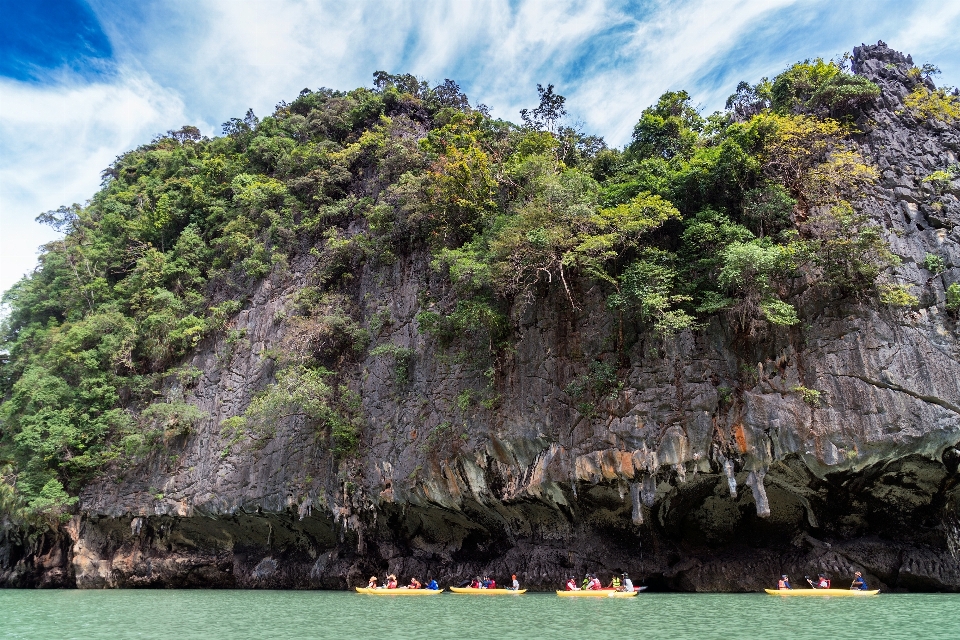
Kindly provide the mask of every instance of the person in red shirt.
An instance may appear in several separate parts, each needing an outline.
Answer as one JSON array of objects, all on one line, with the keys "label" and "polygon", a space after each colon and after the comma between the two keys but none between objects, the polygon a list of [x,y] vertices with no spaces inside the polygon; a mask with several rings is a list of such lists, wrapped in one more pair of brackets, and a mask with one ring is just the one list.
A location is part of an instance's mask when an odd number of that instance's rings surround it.
[{"label": "person in red shirt", "polygon": [[422,586],[418,579],[414,577],[414,578],[411,579],[411,582],[408,588],[411,589],[418,589],[422,588]]},{"label": "person in red shirt", "polygon": [[386,588],[391,589],[397,589],[397,577],[392,574],[387,577],[387,583]]},{"label": "person in red shirt", "polygon": [[588,590],[602,590],[602,584],[598,578],[594,575],[591,579],[588,585]]},{"label": "person in red shirt", "polygon": [[577,591],[581,589],[576,585],[575,577],[570,577],[566,584],[566,590],[571,591]]}]

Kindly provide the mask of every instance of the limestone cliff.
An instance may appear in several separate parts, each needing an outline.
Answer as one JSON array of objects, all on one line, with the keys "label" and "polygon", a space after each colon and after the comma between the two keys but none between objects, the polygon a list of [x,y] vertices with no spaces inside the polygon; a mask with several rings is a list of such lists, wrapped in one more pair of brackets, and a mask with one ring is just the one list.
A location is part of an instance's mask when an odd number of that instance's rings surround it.
[{"label": "limestone cliff", "polygon": [[[391,344],[412,354],[401,377],[392,359],[368,354],[347,375],[361,400],[365,422],[359,456],[340,463],[302,418],[283,419],[264,437],[236,441],[220,427],[273,378],[272,352],[293,329],[288,312],[295,293],[307,283],[318,259],[306,253],[259,284],[249,306],[230,320],[228,331],[199,347],[188,361],[202,373],[193,381],[167,383],[166,394],[196,405],[207,416],[145,464],[107,475],[82,491],[79,513],[61,529],[30,535],[10,529],[0,541],[0,583],[8,585],[344,588],[385,572],[455,583],[467,575],[517,576],[531,588],[552,588],[567,576],[628,570],[635,582],[677,590],[757,590],[783,572],[799,575],[827,570],[838,583],[856,569],[864,570],[871,585],[887,589],[960,591],[960,330],[944,306],[946,285],[960,280],[960,181],[937,190],[922,178],[959,161],[960,129],[904,113],[903,101],[918,79],[907,73],[913,61],[881,44],[856,48],[853,69],[882,87],[881,97],[857,121],[856,145],[882,176],[863,205],[903,261],[898,274],[913,285],[921,303],[908,311],[825,297],[817,288],[796,292],[804,323],[747,338],[722,317],[670,339],[633,334],[620,387],[604,397],[597,412],[580,413],[568,389],[608,348],[618,322],[595,287],[580,282],[578,310],[556,293],[513,308],[514,348],[501,354],[495,372],[488,378],[417,328],[425,292],[441,300],[449,287],[430,266],[428,253],[403,254],[391,265],[364,264],[354,276],[350,297],[378,344]],[[922,265],[927,254],[943,256],[947,270],[933,275]],[[804,398],[797,388],[819,390],[819,398]]]}]

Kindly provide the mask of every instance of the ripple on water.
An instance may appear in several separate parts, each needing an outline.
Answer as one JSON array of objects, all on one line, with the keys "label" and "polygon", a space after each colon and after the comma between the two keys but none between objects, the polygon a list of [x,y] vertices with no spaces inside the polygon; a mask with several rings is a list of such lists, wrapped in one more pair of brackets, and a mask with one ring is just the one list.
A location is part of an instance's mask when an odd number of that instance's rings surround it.
[{"label": "ripple on water", "polygon": [[552,594],[528,594],[516,597],[469,597],[445,593],[431,598],[386,598],[343,592],[195,590],[114,590],[108,591],[0,590],[0,638],[60,638],[95,639],[140,638],[213,639],[362,638],[395,640],[448,638],[496,640],[573,639],[607,640],[611,635],[621,638],[692,638],[697,640],[766,638],[813,639],[841,638],[878,639],[912,638],[954,640],[960,639],[960,594],[888,594],[866,599],[784,599],[761,595],[707,594],[642,594],[632,599],[561,599]]}]

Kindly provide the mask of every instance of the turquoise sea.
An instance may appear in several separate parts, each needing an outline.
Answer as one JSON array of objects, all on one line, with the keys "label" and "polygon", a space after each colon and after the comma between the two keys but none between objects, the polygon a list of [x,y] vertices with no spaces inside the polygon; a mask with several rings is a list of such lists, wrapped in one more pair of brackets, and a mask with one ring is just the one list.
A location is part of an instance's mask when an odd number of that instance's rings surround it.
[{"label": "turquoise sea", "polygon": [[444,593],[434,597],[378,597],[345,592],[204,590],[0,590],[0,638],[71,639],[173,638],[177,640],[325,638],[386,640],[469,639],[499,640],[564,639],[589,640],[682,638],[695,640],[771,638],[824,640],[839,638],[960,640],[960,595],[920,594],[882,594],[876,598],[786,599],[764,595],[643,593],[632,599],[561,599],[552,594],[531,593],[506,597],[474,597]]}]

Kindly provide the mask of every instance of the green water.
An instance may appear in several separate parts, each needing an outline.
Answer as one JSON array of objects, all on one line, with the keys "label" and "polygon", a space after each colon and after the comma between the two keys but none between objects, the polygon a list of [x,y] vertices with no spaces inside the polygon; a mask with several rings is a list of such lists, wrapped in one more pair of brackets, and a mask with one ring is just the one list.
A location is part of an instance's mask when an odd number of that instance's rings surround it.
[{"label": "green water", "polygon": [[368,638],[373,640],[440,639],[451,638],[496,640],[565,639],[588,640],[686,638],[701,640],[755,638],[815,639],[854,638],[865,640],[907,638],[960,640],[960,595],[916,594],[883,594],[876,598],[786,599],[761,595],[693,594],[642,594],[632,599],[561,599],[550,593],[503,597],[472,597],[444,593],[434,597],[381,597],[342,592],[286,591],[153,590],[67,591],[0,590],[0,638],[67,639],[173,638],[177,640],[200,639]]}]

